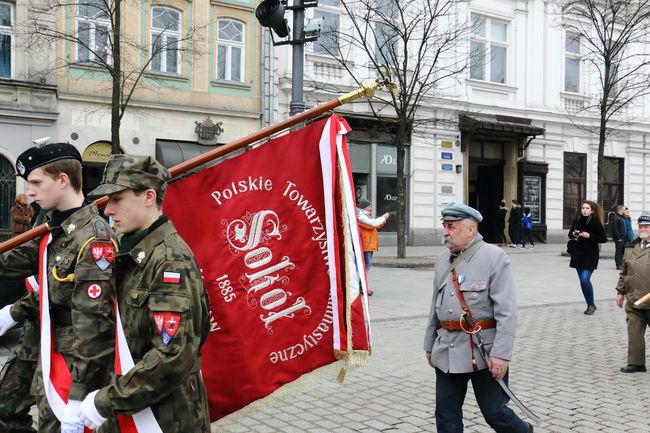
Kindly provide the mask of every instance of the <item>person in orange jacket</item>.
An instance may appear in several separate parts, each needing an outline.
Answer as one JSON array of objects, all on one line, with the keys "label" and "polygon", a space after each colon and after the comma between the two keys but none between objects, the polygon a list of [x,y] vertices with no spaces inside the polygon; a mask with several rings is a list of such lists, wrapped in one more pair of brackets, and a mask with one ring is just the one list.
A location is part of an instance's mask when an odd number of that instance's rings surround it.
[{"label": "person in orange jacket", "polygon": [[[371,264],[373,253],[378,250],[377,243],[378,238],[377,234],[377,230],[385,225],[389,217],[389,213],[385,213],[381,216],[376,218],[371,218],[372,208],[371,202],[361,197],[358,202],[357,214],[358,224],[360,229],[363,246],[364,258],[366,273],[369,271]],[[368,297],[373,294],[373,290],[368,290]]]}]

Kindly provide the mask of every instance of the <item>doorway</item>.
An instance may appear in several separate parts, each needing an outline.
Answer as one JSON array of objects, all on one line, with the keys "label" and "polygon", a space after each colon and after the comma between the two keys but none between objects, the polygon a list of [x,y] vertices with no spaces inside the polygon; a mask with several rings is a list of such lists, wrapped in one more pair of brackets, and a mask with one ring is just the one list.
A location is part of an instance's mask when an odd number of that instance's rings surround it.
[{"label": "doorway", "polygon": [[468,188],[468,204],[478,210],[483,215],[483,220],[479,225],[479,231],[486,242],[497,243],[501,240],[499,232],[502,226],[498,220],[499,203],[504,197],[504,168],[505,164],[504,151],[504,146],[502,142],[476,140],[471,142],[469,153]]},{"label": "doorway", "polygon": [[11,216],[11,210],[16,194],[16,176],[13,164],[7,160],[4,156],[0,156],[0,241],[4,241],[12,236],[11,226],[12,221]]}]

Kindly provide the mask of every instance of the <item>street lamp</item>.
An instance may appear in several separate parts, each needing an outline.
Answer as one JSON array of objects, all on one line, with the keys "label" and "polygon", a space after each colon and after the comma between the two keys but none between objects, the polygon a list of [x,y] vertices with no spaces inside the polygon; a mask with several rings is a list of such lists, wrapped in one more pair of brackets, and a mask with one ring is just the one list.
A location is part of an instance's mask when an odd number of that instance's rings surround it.
[{"label": "street lamp", "polygon": [[[292,6],[287,6],[287,0],[263,0],[256,9],[255,14],[261,26],[272,29],[271,36],[274,46],[290,44],[292,48],[292,96],[289,114],[293,115],[304,111],[305,105],[303,98],[304,43],[317,40],[320,35],[320,25],[311,22],[304,26],[304,13],[306,8],[319,6],[317,0],[294,0]],[[289,38],[290,29],[287,20],[284,15],[286,9],[293,11],[293,36]],[[287,40],[276,41],[273,35],[274,31],[279,38]]]}]

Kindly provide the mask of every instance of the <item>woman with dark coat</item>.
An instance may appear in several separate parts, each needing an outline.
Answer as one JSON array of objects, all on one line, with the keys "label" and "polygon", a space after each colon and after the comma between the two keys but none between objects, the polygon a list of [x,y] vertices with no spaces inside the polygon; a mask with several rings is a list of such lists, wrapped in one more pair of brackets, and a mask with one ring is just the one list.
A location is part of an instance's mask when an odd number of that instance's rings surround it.
[{"label": "woman with dark coat", "polygon": [[27,196],[24,194],[18,194],[11,209],[12,221],[12,231],[14,236],[23,233],[31,228],[31,220],[33,215],[33,211],[28,202]]},{"label": "woman with dark coat", "polygon": [[587,308],[583,314],[593,315],[597,308],[594,301],[594,296],[593,287],[590,279],[593,272],[597,267],[599,259],[599,243],[605,243],[607,239],[603,224],[603,213],[602,208],[592,201],[586,201],[582,202],[580,215],[574,221],[568,234],[570,239],[573,239],[576,244],[571,255],[570,267],[576,269],[578,274],[583,295],[587,304]]}]

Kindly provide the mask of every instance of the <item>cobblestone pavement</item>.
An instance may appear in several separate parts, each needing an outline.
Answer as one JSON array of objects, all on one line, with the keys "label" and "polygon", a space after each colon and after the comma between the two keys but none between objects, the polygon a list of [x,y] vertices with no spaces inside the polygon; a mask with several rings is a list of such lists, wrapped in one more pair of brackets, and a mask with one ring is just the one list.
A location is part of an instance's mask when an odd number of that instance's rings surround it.
[{"label": "cobblestone pavement", "polygon": [[[650,374],[625,375],[618,371],[626,359],[625,314],[614,305],[614,287],[618,276],[612,260],[603,260],[593,278],[599,309],[593,317],[581,314],[585,307],[574,270],[568,267],[568,258],[559,256],[560,246],[555,245],[510,254],[519,288],[520,314],[518,335],[511,372],[511,388],[526,405],[544,419],[534,432],[607,432],[650,432],[647,415],[650,410]],[[333,377],[310,389],[283,399],[272,406],[220,431],[239,432],[435,432],[435,379],[423,356],[422,342],[431,293],[431,270],[373,268],[371,272],[373,331],[373,353],[368,366],[349,372],[344,384],[338,385]],[[465,431],[469,433],[491,432],[476,405],[470,385],[465,405]]]},{"label": "cobblestone pavement", "polygon": [[[564,245],[541,245],[533,250],[509,250],[518,287],[520,309],[518,334],[511,372],[511,388],[527,406],[544,419],[534,432],[596,432],[615,433],[624,432],[647,433],[650,429],[647,415],[650,411],[650,374],[622,374],[617,370],[625,364],[626,354],[625,314],[614,305],[614,287],[618,276],[612,259],[603,259],[592,279],[599,309],[594,316],[583,316],[584,305],[575,270],[568,268],[568,258],[559,256]],[[368,366],[350,371],[343,385],[336,384],[335,375],[301,392],[281,399],[271,406],[245,418],[237,425],[222,426],[218,432],[435,432],[435,379],[423,356],[422,339],[431,297],[432,269],[397,269],[376,267],[371,270],[370,283],[375,294],[371,299],[373,353]],[[470,385],[465,405],[465,431],[469,433],[491,432],[478,410]],[[434,256],[439,249],[424,249],[417,252],[423,256]]]}]

